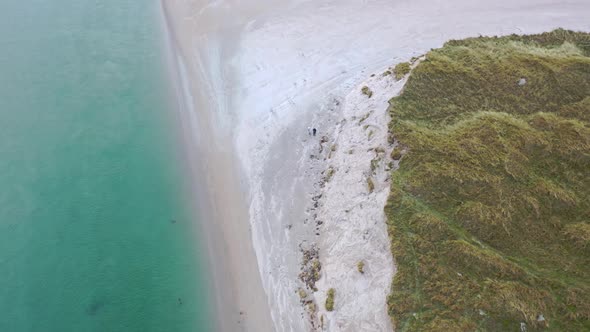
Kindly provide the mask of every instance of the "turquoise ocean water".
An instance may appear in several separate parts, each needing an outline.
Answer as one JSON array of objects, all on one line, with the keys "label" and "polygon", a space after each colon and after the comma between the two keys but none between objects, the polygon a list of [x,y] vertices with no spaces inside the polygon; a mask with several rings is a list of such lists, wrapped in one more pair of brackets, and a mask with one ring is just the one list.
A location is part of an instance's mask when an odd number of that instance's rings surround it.
[{"label": "turquoise ocean water", "polygon": [[1,0],[0,5],[0,332],[39,331],[208,331],[211,327],[203,276],[183,182],[182,171],[170,106],[163,58],[158,0],[109,0]]}]

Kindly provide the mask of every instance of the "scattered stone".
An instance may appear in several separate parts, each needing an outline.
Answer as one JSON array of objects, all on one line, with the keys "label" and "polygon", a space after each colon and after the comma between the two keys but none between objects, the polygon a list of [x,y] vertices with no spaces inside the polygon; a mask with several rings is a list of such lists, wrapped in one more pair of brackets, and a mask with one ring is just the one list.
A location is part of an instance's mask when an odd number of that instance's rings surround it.
[{"label": "scattered stone", "polygon": [[[317,289],[315,284],[320,278],[321,274],[321,264],[319,260],[319,250],[315,244],[306,250],[301,248],[303,256],[302,259],[301,271],[299,275],[299,279],[311,290],[316,291]],[[315,234],[319,236],[319,232]]]}]

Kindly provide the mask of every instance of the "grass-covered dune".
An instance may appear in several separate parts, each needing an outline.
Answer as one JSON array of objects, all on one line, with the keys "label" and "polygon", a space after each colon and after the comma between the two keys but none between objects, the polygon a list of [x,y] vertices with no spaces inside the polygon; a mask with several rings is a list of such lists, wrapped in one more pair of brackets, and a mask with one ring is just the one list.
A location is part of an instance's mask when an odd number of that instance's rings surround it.
[{"label": "grass-covered dune", "polygon": [[400,143],[404,150],[399,169],[392,174],[392,190],[386,209],[393,254],[398,267],[388,301],[389,310],[398,331],[519,331],[523,322],[527,331],[590,331],[590,34],[557,30],[539,35],[492,38],[483,37],[447,42],[443,48],[431,51],[412,72],[402,94],[390,101],[390,132]]}]

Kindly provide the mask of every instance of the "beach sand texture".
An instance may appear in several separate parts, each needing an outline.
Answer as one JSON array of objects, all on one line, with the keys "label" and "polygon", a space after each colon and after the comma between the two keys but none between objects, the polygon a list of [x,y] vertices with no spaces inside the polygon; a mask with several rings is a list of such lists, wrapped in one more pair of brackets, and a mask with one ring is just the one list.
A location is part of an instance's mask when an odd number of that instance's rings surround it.
[{"label": "beach sand texture", "polygon": [[[330,203],[330,185],[346,184],[346,177],[322,187],[323,172],[330,166],[340,169],[368,166],[361,163],[350,163],[345,156],[328,158],[325,147],[354,138],[351,130],[341,130],[342,120],[354,116],[348,112],[356,109],[363,116],[368,110],[360,106],[348,110],[345,105],[370,74],[380,75],[383,69],[422,54],[448,40],[472,36],[539,33],[559,27],[590,31],[590,6],[586,0],[558,1],[509,0],[483,1],[460,0],[448,1],[403,0],[399,1],[230,1],[162,0],[175,48],[185,101],[185,126],[192,134],[193,148],[199,152],[196,169],[203,173],[201,203],[206,202],[212,237],[211,252],[218,266],[213,268],[213,275],[217,277],[218,311],[226,331],[306,331],[312,329],[306,306],[302,306],[297,291],[303,285],[298,277],[301,270],[301,249],[317,244],[323,268],[316,301],[327,320],[324,331],[377,331],[389,325],[382,295],[387,294],[394,267],[376,269],[369,263],[367,268],[380,282],[370,284],[371,292],[365,295],[367,287],[355,287],[352,262],[360,257],[340,258],[334,248],[347,248],[351,228],[329,226],[341,213],[342,202]],[[323,294],[330,285],[342,285],[336,296],[335,312],[323,312]],[[388,253],[383,235],[363,243],[362,250]],[[380,109],[370,119],[373,124],[385,126],[385,111]],[[386,135],[376,135],[370,144],[387,146]],[[377,230],[386,231],[377,214],[371,214]],[[402,86],[384,84],[393,98]],[[319,129],[316,137],[308,135],[308,126]],[[319,142],[325,135],[327,140],[321,152]],[[316,195],[326,193],[316,206]],[[388,254],[379,263],[392,262]],[[318,227],[317,217],[327,224]],[[379,98],[386,100],[387,90]],[[364,173],[363,168],[349,170]]]}]

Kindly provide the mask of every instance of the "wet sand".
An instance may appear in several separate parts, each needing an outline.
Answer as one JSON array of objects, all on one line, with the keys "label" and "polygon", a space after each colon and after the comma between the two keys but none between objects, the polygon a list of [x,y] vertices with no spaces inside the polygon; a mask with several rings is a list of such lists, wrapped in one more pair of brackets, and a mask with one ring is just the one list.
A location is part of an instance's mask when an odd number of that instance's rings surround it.
[{"label": "wet sand", "polygon": [[219,119],[214,119],[211,91],[198,85],[207,81],[199,67],[202,63],[181,47],[178,37],[189,33],[179,34],[174,29],[184,29],[181,15],[163,3],[169,37],[168,43],[172,50],[170,63],[176,83],[175,89],[179,119],[182,129],[182,139],[185,144],[186,160],[192,174],[193,191],[192,196],[196,198],[197,218],[201,221],[199,225],[199,236],[204,241],[207,248],[211,289],[209,295],[214,306],[216,330],[229,332],[240,331],[273,331],[265,293],[261,286],[257,262],[252,246],[250,229],[244,197],[244,192],[241,185],[230,133],[220,128]]}]

